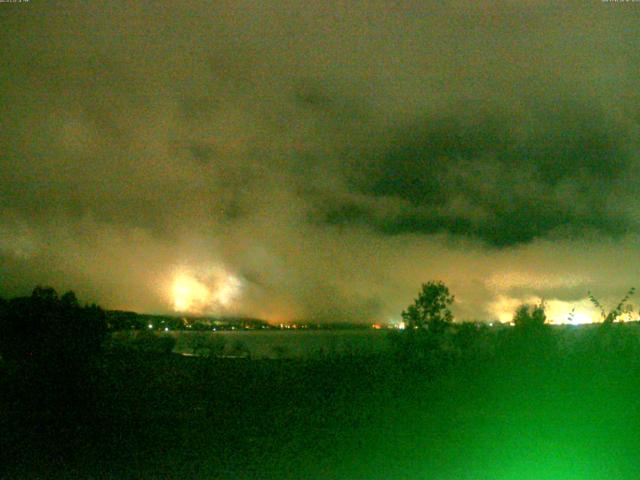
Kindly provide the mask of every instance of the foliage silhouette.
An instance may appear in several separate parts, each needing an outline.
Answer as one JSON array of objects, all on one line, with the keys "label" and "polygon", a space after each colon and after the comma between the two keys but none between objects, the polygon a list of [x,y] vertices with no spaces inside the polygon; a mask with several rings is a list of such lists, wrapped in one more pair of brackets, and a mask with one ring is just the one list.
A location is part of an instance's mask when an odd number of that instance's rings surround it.
[{"label": "foliage silhouette", "polygon": [[433,331],[443,331],[453,320],[453,315],[448,307],[454,302],[454,296],[450,294],[448,287],[442,281],[430,281],[422,285],[420,293],[412,305],[402,312],[402,317],[408,330],[420,329],[427,329]]},{"label": "foliage silhouette", "polygon": [[543,301],[536,305],[532,306],[527,304],[522,304],[517,308],[513,318],[514,328],[522,330],[534,330],[542,328],[547,320],[545,310],[546,306]]},{"label": "foliage silhouette", "polygon": [[420,371],[440,368],[451,363],[452,360],[458,356],[452,330],[453,315],[449,308],[455,299],[446,285],[440,281],[430,281],[422,285],[419,295],[409,307],[401,313],[405,326],[405,331],[390,335],[390,339],[392,348],[407,370]]},{"label": "foliage silhouette", "polygon": [[100,351],[106,336],[106,322],[104,310],[95,305],[81,307],[74,293],[70,291],[59,297],[53,288],[37,286],[30,297],[17,297],[6,302],[0,314],[0,353],[5,360],[47,362],[79,361]]},{"label": "foliage silhouette", "polygon": [[635,292],[635,287],[631,287],[623,298],[618,303],[615,308],[608,312],[605,309],[601,302],[590,292],[588,292],[588,296],[591,302],[600,312],[603,322],[603,326],[609,325],[616,321],[624,314],[631,314],[633,311],[633,307],[631,304],[627,303],[630,298]]},{"label": "foliage silhouette", "polygon": [[492,356],[493,350],[493,339],[490,335],[490,330],[488,325],[483,322],[464,322],[457,325],[453,340],[459,358],[467,360],[473,360],[477,361],[484,360]]},{"label": "foliage silhouette", "polygon": [[[51,432],[72,431],[79,425],[94,421],[96,413],[94,406],[96,393],[95,384],[98,373],[98,361],[106,335],[106,320],[104,311],[96,305],[80,306],[74,293],[69,291],[60,298],[51,287],[36,287],[30,297],[20,297],[4,302],[0,317],[0,352],[4,365],[9,367],[14,379],[9,382],[16,387],[6,394],[15,407],[14,418],[24,428],[43,429]],[[72,455],[72,450],[60,452],[60,455]]]},{"label": "foliage silhouette", "polygon": [[513,359],[526,359],[526,362],[532,365],[543,365],[556,360],[558,353],[558,337],[553,331],[550,325],[546,323],[547,319],[545,310],[547,305],[542,300],[538,305],[521,304],[514,313],[513,320],[514,327],[506,331],[502,338],[500,354]]}]

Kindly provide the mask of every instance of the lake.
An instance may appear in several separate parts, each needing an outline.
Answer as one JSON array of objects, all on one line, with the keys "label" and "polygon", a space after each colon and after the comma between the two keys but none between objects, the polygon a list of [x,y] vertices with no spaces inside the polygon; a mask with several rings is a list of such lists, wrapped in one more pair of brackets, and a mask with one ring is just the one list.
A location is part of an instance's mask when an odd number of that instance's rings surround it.
[{"label": "lake", "polygon": [[[203,343],[210,342],[223,350],[223,355],[230,356],[242,356],[248,354],[253,358],[308,358],[324,355],[347,354],[351,353],[364,354],[383,352],[389,348],[389,342],[388,337],[391,331],[385,330],[366,329],[366,330],[269,330],[202,332],[179,331],[170,333],[178,340],[173,352],[188,355],[194,354],[194,347],[198,342]],[[200,350],[196,350],[195,354],[199,354]],[[206,353],[205,349],[201,350]]]}]

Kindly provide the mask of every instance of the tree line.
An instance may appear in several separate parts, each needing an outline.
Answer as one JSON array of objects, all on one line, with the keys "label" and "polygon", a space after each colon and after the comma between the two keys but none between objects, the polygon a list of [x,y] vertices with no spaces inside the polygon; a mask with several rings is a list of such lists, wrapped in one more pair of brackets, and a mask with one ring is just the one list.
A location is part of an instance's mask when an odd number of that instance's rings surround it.
[{"label": "tree line", "polygon": [[59,296],[53,288],[37,286],[30,296],[19,297],[8,300],[0,299],[0,354],[4,360],[25,361],[40,363],[65,363],[82,361],[99,352],[107,335],[106,316],[104,310],[95,304],[81,305],[73,291],[69,291]]}]

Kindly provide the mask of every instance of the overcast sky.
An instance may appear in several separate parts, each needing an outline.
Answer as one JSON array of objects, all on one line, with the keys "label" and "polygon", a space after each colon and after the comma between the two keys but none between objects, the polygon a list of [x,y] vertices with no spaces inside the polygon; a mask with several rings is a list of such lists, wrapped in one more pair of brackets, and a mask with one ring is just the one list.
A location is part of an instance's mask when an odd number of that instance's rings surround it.
[{"label": "overcast sky", "polygon": [[96,301],[105,307],[151,312],[187,311],[218,314],[244,314],[280,321],[295,319],[377,321],[396,320],[426,280],[443,280],[455,295],[457,319],[507,319],[519,302],[545,298],[560,318],[573,306],[586,309],[588,290],[606,303],[615,301],[640,280],[640,3],[503,1],[281,1],[33,1],[0,5],[0,295],[28,294],[37,283],[76,291],[81,300]]}]

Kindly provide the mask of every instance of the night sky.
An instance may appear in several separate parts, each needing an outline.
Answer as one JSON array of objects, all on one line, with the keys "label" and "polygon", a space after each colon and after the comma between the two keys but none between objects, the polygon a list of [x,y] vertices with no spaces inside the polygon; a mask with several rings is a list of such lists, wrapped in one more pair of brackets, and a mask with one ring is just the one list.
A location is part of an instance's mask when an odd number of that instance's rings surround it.
[{"label": "night sky", "polygon": [[606,304],[617,301],[640,277],[640,4],[603,2],[465,1],[179,1],[94,2],[34,0],[24,3],[0,3],[0,296],[27,295],[37,283],[76,291],[81,300],[95,301],[105,307],[140,311],[251,315],[274,321],[385,321],[398,318],[426,280],[443,280],[457,297],[454,312],[458,319],[508,320],[519,302],[547,299],[551,318],[561,322],[575,306],[581,320],[589,318],[588,290]]}]

